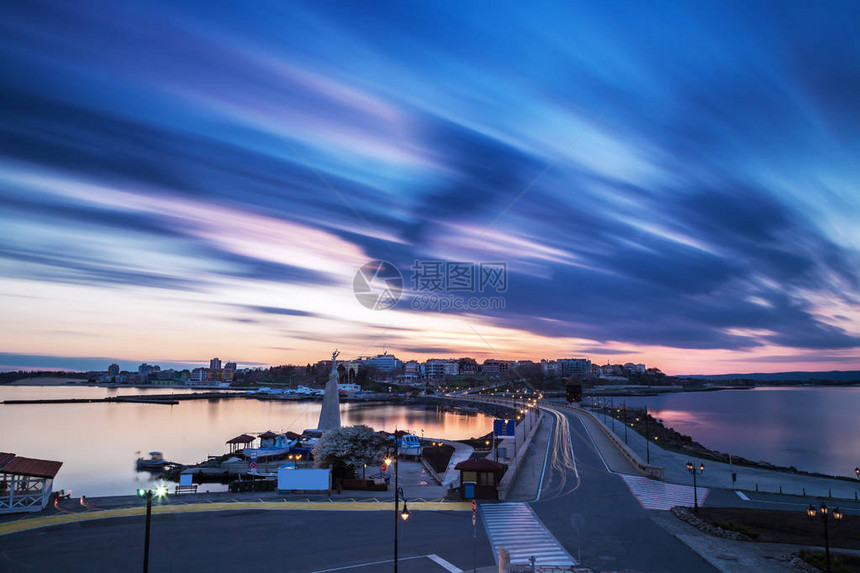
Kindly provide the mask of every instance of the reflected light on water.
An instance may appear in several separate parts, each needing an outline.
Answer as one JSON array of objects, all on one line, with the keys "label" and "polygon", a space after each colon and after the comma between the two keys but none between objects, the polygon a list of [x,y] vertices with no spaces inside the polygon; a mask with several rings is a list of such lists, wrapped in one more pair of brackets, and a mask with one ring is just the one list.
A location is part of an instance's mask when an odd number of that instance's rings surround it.
[{"label": "reflected light on water", "polygon": [[766,461],[783,466],[850,477],[860,455],[860,440],[854,439],[860,432],[860,387],[789,387],[771,388],[762,387],[749,390],[733,390],[666,394],[653,397],[625,397],[628,407],[648,407],[652,416],[709,448],[756,461]]},{"label": "reflected light on water", "polygon": [[[227,453],[226,441],[242,433],[258,434],[267,430],[300,432],[317,426],[321,402],[286,402],[236,398],[218,401],[190,400],[173,406],[153,404],[102,403],[25,405],[0,405],[0,449],[24,456],[62,461],[63,465],[55,482],[55,489],[71,489],[83,495],[131,495],[150,475],[135,472],[135,460],[153,450],[162,451],[167,460],[188,464],[204,461],[209,456]],[[482,436],[492,430],[492,418],[481,414],[466,414],[432,408],[346,403],[341,405],[343,425],[367,424],[375,429],[393,431],[395,426],[429,438],[459,439]],[[117,395],[117,391],[91,387],[0,387],[0,400],[61,398],[66,397],[94,398]],[[164,389],[140,390],[122,388],[120,394],[170,393]],[[219,486],[206,484],[201,489],[217,490]]]}]

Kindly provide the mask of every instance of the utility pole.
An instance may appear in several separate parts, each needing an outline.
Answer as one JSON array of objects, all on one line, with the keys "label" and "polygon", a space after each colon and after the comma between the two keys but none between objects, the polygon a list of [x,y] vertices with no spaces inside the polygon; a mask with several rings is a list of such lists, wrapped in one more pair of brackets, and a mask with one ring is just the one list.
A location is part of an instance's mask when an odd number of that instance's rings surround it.
[{"label": "utility pole", "polygon": [[395,444],[394,451],[394,457],[393,462],[395,465],[395,488],[394,535],[394,572],[397,573],[398,569],[398,547],[399,511],[399,500],[400,496],[399,481],[399,442],[397,436],[397,427],[395,427],[394,440]]}]

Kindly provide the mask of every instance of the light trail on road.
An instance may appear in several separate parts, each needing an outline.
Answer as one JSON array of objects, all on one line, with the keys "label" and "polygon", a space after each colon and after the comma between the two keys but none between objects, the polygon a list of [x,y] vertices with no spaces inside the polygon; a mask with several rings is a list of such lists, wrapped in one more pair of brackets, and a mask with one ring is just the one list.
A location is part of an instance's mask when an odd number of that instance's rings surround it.
[{"label": "light trail on road", "polygon": [[[581,481],[576,462],[573,446],[569,420],[567,416],[551,408],[544,408],[544,412],[551,414],[555,419],[555,428],[550,441],[550,455],[551,459],[550,470],[545,477],[545,485],[541,490],[547,494],[542,497],[542,501],[547,501],[571,494],[579,488]],[[574,483],[569,487],[569,474],[571,469],[575,478]]]}]

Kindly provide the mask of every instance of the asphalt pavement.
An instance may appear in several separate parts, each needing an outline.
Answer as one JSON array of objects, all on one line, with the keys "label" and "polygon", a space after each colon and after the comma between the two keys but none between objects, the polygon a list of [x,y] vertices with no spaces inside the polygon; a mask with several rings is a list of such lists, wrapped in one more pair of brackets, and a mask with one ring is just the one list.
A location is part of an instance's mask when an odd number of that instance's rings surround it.
[{"label": "asphalt pavement", "polygon": [[[150,571],[193,573],[248,570],[272,573],[308,573],[320,571],[389,571],[393,569],[394,514],[386,511],[243,511],[153,515],[151,527]],[[134,571],[141,569],[143,552],[144,520],[140,516],[73,523],[0,536],[0,573],[42,573],[55,571],[88,573]],[[474,538],[470,512],[412,511],[408,521],[400,523],[398,535],[400,570],[406,573],[432,573],[450,571],[429,556],[434,556],[461,570],[492,566],[494,562],[486,536],[481,527],[476,528]]]},{"label": "asphalt pavement", "polygon": [[551,444],[539,498],[531,504],[543,523],[581,564],[599,571],[612,570],[647,571],[652,573],[711,572],[717,570],[686,545],[652,520],[649,512],[642,507],[619,476],[609,470],[595,445],[589,432],[576,415],[557,411],[552,429],[553,435],[544,442]]}]

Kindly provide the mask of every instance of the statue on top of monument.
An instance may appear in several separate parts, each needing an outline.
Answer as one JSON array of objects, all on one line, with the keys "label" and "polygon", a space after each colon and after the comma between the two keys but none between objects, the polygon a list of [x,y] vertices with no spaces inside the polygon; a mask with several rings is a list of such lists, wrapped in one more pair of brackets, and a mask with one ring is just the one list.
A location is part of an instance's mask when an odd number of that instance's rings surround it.
[{"label": "statue on top of monument", "polygon": [[331,373],[325,387],[322,406],[318,425],[318,429],[323,430],[341,427],[339,404],[337,358],[341,352],[334,350],[332,354],[332,366]]}]

